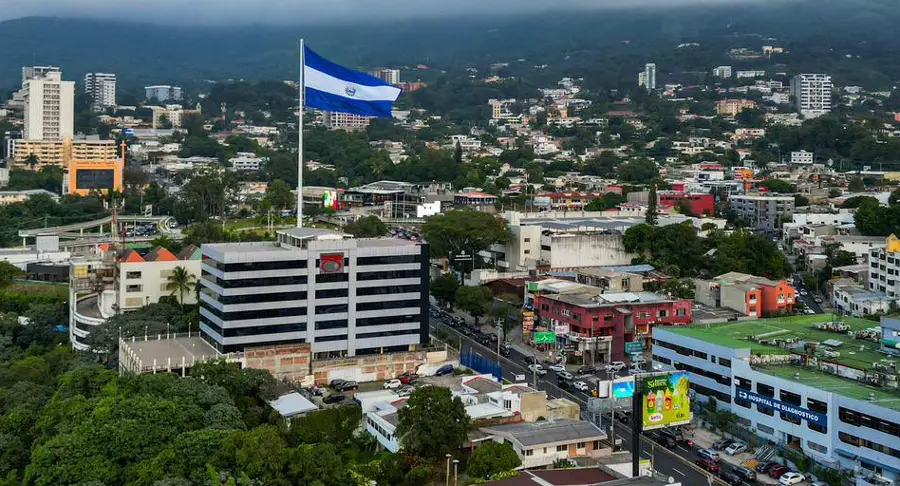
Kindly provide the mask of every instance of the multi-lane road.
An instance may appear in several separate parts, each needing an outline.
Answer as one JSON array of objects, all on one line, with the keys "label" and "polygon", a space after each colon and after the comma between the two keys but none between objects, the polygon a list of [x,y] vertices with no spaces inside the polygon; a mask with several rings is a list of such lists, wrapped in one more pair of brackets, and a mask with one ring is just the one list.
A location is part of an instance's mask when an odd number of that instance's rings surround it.
[{"label": "multi-lane road", "polygon": [[[449,345],[460,345],[463,349],[470,348],[481,355],[499,359],[504,379],[514,382],[517,375],[525,375],[528,383],[536,383],[536,388],[547,393],[548,397],[557,398],[567,398],[576,402],[585,410],[590,396],[585,392],[562,390],[558,385],[556,374],[552,370],[543,376],[535,376],[527,370],[526,356],[514,348],[510,349],[509,356],[498,356],[496,345],[488,347],[436,318],[431,317],[431,326],[433,331],[442,330],[454,336]],[[680,444],[673,451],[642,436],[641,459],[651,459],[654,470],[679,482],[686,486],[701,486],[709,484],[726,484],[693,464],[697,456],[696,451],[689,450]],[[630,426],[617,421],[613,429],[615,438],[622,441],[621,448],[630,452],[633,439]],[[610,419],[608,408],[603,418],[603,428],[608,431]],[[719,465],[724,470],[730,470],[730,466],[723,461]],[[605,371],[600,371],[600,375],[606,375]],[[620,374],[628,373],[624,369]]]}]

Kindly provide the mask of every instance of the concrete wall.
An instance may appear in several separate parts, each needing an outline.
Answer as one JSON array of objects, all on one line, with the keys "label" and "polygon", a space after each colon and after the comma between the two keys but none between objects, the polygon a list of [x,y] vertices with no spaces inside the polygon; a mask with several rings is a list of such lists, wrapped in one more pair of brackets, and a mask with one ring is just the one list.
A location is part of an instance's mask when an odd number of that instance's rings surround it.
[{"label": "concrete wall", "polygon": [[[550,267],[555,269],[588,266],[621,265],[628,265],[636,255],[625,250],[622,236],[617,234],[559,234],[543,238],[544,240],[549,239],[551,249],[548,255],[543,258],[550,262]],[[548,252],[542,251],[542,256]]]},{"label": "concrete wall", "polygon": [[523,420],[527,422],[532,422],[536,421],[540,418],[548,419],[547,414],[547,397],[546,392],[535,392],[520,395],[521,413]]}]

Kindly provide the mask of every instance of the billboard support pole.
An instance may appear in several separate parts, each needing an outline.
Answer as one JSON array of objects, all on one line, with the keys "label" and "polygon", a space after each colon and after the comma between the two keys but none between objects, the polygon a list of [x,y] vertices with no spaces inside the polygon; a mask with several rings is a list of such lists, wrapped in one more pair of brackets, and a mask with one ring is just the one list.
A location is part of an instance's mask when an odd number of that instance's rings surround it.
[{"label": "billboard support pole", "polygon": [[634,393],[632,399],[632,468],[633,477],[638,477],[640,473],[639,460],[640,462],[641,434],[643,421],[642,416],[642,401],[643,393],[642,381],[637,374],[635,380]]}]

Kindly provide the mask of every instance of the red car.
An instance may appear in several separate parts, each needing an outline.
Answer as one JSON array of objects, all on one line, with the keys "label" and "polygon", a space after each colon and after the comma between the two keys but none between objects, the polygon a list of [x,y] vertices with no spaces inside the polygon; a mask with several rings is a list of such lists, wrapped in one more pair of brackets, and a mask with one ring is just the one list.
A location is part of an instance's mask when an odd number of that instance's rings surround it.
[{"label": "red car", "polygon": [[781,465],[777,465],[768,471],[768,474],[771,478],[776,479],[780,478],[781,476],[790,471],[790,469],[785,466]]},{"label": "red car", "polygon": [[417,378],[418,378],[418,374],[406,372],[399,377],[400,382],[403,384],[408,384],[413,380]]},{"label": "red car", "polygon": [[720,469],[718,464],[714,461],[707,459],[701,458],[695,460],[695,464],[704,469],[708,471],[713,473],[717,473]]}]

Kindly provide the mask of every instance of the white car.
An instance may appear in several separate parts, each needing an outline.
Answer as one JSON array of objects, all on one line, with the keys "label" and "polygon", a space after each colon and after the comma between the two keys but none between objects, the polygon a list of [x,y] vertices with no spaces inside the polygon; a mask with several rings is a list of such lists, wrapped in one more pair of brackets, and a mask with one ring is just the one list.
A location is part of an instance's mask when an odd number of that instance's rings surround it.
[{"label": "white car", "polygon": [[553,364],[548,366],[548,367],[551,371],[558,372],[565,371],[565,366],[561,364]]},{"label": "white car", "polygon": [[401,387],[402,385],[401,381],[398,379],[392,379],[387,381],[383,384],[383,388],[386,389],[397,389]]},{"label": "white car", "polygon": [[615,361],[605,365],[605,370],[608,372],[617,372],[625,368],[626,366],[624,362],[620,361]]},{"label": "white car", "polygon": [[793,472],[788,472],[779,477],[779,481],[780,485],[789,486],[803,482],[806,479],[804,475],[799,473]]},{"label": "white car", "polygon": [[800,290],[799,293],[802,296],[806,296],[808,295],[808,291],[804,290]]},{"label": "white car", "polygon": [[725,453],[732,456],[740,453],[746,451],[747,447],[746,444],[739,442],[734,442],[725,449]]},{"label": "white car", "polygon": [[560,379],[569,380],[573,378],[573,374],[567,371],[564,370],[562,371],[557,372],[557,377]]},{"label": "white car", "polygon": [[547,370],[542,367],[542,365],[538,364],[532,364],[527,367],[528,371],[539,375],[545,375],[547,374]]},{"label": "white car", "polygon": [[586,382],[582,381],[578,381],[574,383],[573,382],[573,387],[578,390],[583,391],[588,391],[590,387],[589,386]]}]

